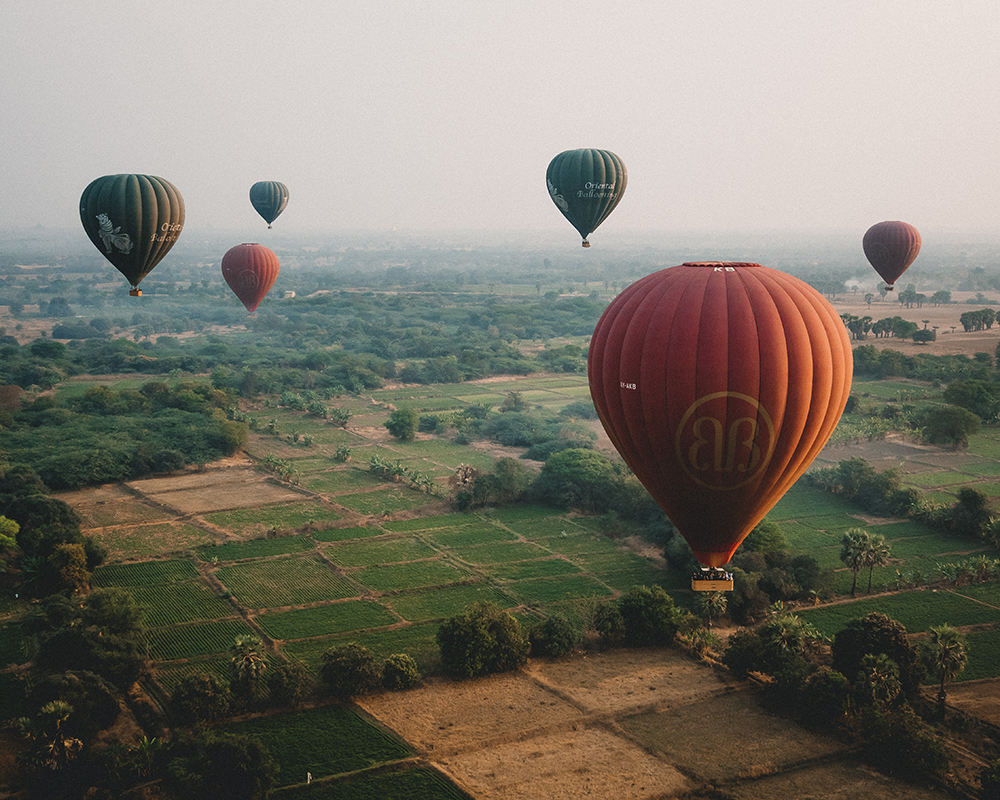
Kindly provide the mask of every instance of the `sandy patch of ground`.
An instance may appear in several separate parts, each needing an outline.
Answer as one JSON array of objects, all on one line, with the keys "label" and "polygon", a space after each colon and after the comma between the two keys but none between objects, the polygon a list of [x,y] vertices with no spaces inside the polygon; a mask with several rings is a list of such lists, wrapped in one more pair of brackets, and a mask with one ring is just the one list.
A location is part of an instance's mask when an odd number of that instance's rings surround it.
[{"label": "sandy patch of ground", "polygon": [[155,478],[131,482],[128,486],[152,502],[175,510],[181,514],[203,513],[236,508],[249,508],[282,502],[305,499],[302,493],[269,480],[268,476],[252,469],[235,467],[230,469],[191,474],[173,477]]}]

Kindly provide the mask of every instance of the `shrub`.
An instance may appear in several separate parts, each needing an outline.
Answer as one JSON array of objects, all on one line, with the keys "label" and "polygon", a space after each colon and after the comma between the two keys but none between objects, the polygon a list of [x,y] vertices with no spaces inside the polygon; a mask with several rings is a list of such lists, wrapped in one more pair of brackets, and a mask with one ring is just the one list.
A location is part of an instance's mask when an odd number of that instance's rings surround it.
[{"label": "shrub", "polygon": [[850,686],[845,676],[834,670],[823,670],[810,676],[800,694],[800,699],[803,715],[821,724],[834,723],[845,720],[850,702]]},{"label": "shrub", "polygon": [[722,663],[738,678],[746,678],[751,671],[761,671],[764,659],[763,646],[759,637],[753,629],[743,628],[729,636],[727,646],[722,656]]},{"label": "shrub", "polygon": [[299,702],[309,690],[309,680],[308,675],[302,665],[297,662],[282,662],[267,674],[266,682],[271,703],[278,706],[293,705]]},{"label": "shrub", "polygon": [[832,667],[846,676],[856,676],[862,668],[862,663],[866,655],[884,654],[898,666],[900,686],[907,697],[913,697],[918,693],[924,670],[918,651],[907,640],[905,627],[898,622],[879,612],[872,612],[864,617],[853,620],[835,635],[832,650],[833,656]]},{"label": "shrub", "polygon": [[593,626],[601,642],[607,646],[618,646],[624,642],[625,623],[617,604],[613,603],[604,603],[596,609],[593,619]]},{"label": "shrub", "polygon": [[198,673],[184,677],[176,687],[170,699],[170,710],[183,725],[198,722],[211,722],[222,718],[228,713],[230,706],[230,692],[227,684],[216,675],[209,673]]},{"label": "shrub", "polygon": [[672,641],[679,627],[681,615],[670,597],[661,586],[638,586],[631,589],[619,599],[618,605],[624,624],[624,643],[629,646],[648,646],[668,644]]},{"label": "shrub", "polygon": [[411,688],[419,682],[421,677],[414,659],[406,654],[394,654],[389,656],[383,666],[382,673],[382,684],[387,690],[396,691]]},{"label": "shrub", "polygon": [[863,709],[857,719],[857,731],[863,745],[861,752],[863,757],[879,770],[891,775],[898,774],[910,778],[943,773],[947,770],[949,761],[946,751],[938,738],[924,730],[917,715],[908,707],[889,712],[870,705]]},{"label": "shrub", "polygon": [[331,647],[322,654],[321,659],[320,678],[334,694],[344,697],[365,694],[376,690],[381,685],[382,677],[380,666],[369,649],[356,643],[350,643],[342,646]]},{"label": "shrub", "polygon": [[555,613],[534,627],[530,632],[531,654],[542,656],[559,657],[572,651],[580,638],[572,623],[564,615]]},{"label": "shrub", "polygon": [[518,621],[493,602],[476,603],[464,613],[448,619],[439,629],[436,637],[445,669],[456,675],[470,677],[518,669],[526,663],[529,645]]}]

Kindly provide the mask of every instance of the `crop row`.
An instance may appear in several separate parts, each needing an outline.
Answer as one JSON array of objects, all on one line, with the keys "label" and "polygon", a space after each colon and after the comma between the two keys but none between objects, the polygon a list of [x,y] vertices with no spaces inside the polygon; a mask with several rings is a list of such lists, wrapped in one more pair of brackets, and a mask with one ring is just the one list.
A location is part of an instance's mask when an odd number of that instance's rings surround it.
[{"label": "crop row", "polygon": [[251,608],[270,608],[308,604],[333,599],[344,599],[357,596],[364,593],[349,580],[339,575],[327,564],[316,556],[305,556],[246,562],[220,568],[215,576],[245,605]]},{"label": "crop row", "polygon": [[155,659],[168,661],[185,658],[193,658],[227,651],[233,644],[235,637],[254,633],[249,625],[242,619],[228,619],[191,623],[179,626],[155,629],[150,632],[149,641],[151,654]]},{"label": "crop row", "polygon": [[189,580],[198,576],[197,570],[192,562],[186,559],[147,561],[127,564],[111,564],[98,568],[93,575],[92,584],[101,587],[139,587]]}]

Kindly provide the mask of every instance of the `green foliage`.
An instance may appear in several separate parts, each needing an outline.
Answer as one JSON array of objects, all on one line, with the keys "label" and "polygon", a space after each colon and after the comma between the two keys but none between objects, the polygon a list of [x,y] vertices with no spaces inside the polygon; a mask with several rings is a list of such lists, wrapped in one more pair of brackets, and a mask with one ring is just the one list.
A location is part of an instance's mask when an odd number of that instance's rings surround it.
[{"label": "green foliage", "polygon": [[197,673],[187,676],[180,681],[170,697],[170,710],[181,724],[190,724],[198,722],[214,722],[223,718],[228,714],[231,703],[231,697],[228,684],[212,673]]},{"label": "green foliage", "polygon": [[979,778],[981,787],[980,800],[1000,800],[1000,759],[996,759],[981,770]]},{"label": "green foliage", "polygon": [[419,418],[417,412],[410,408],[399,408],[392,412],[388,421],[384,423],[384,427],[386,427],[390,434],[401,441],[412,441],[415,437],[419,422]]},{"label": "green foliage", "polygon": [[623,619],[624,627],[623,641],[628,646],[643,646],[664,645],[672,642],[682,619],[682,613],[675,607],[672,599],[661,586],[634,586],[617,601],[619,611]]},{"label": "green foliage", "polygon": [[266,673],[266,683],[271,704],[277,706],[290,706],[295,705],[305,697],[310,687],[310,682],[308,674],[303,666],[297,661],[288,662],[282,661]]},{"label": "green foliage", "polygon": [[419,682],[421,677],[416,663],[413,658],[406,654],[393,654],[388,657],[382,667],[382,686],[391,691],[397,691],[411,688]]},{"label": "green foliage", "polygon": [[531,629],[529,636],[531,647],[531,655],[538,656],[560,657],[573,651],[580,639],[580,635],[573,623],[563,614],[557,612],[551,614]]},{"label": "green foliage", "polygon": [[741,679],[746,678],[749,673],[755,671],[761,671],[764,661],[764,649],[760,638],[753,629],[741,628],[728,637],[726,647],[722,655],[722,662],[736,677]]},{"label": "green foliage", "polygon": [[897,710],[887,711],[875,706],[868,706],[861,710],[856,723],[858,737],[862,743],[861,754],[864,759],[886,774],[904,776],[908,779],[944,774],[948,767],[948,756],[942,743],[932,734],[925,731],[918,717],[906,706]]},{"label": "green foliage", "polygon": [[264,800],[275,786],[278,767],[266,748],[257,738],[209,731],[200,731],[192,735],[181,735],[171,740],[167,748],[168,777],[167,784],[183,798],[218,798],[222,800]]},{"label": "green foliage", "polygon": [[517,670],[526,663],[529,647],[529,643],[517,620],[493,602],[476,603],[464,613],[453,617],[444,622],[439,629],[436,637],[445,669],[453,674],[464,677],[475,677],[487,674]]},{"label": "green foliage", "polygon": [[899,670],[899,678],[902,690],[906,697],[916,697],[924,674],[924,669],[917,651],[906,638],[906,629],[896,621],[879,612],[873,612],[861,618],[853,620],[834,637],[832,650],[833,656],[832,667],[848,677],[857,675],[861,670],[865,656],[883,654],[893,661]]},{"label": "green foliage", "polygon": [[924,418],[923,437],[931,444],[949,445],[953,449],[968,446],[970,436],[980,432],[980,417],[971,411],[957,406],[946,406],[936,408],[929,411]]},{"label": "green foliage", "polygon": [[375,691],[381,686],[382,680],[381,666],[375,656],[368,648],[352,642],[348,644],[329,648],[322,655],[322,665],[320,669],[320,678],[333,694],[344,697],[366,694]]},{"label": "green foliage", "polygon": [[72,671],[35,677],[27,696],[27,707],[37,714],[44,705],[54,701],[63,701],[71,707],[71,712],[62,725],[67,734],[81,739],[86,744],[91,743],[99,732],[111,726],[120,714],[119,694],[113,686],[96,674],[84,671],[76,673]]}]

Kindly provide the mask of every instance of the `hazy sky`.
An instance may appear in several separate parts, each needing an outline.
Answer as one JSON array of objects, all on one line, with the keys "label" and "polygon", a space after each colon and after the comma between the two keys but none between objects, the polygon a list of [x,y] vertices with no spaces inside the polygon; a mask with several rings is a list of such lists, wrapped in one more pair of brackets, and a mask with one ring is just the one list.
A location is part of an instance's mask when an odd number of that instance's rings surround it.
[{"label": "hazy sky", "polygon": [[637,0],[618,2],[522,0],[267,0],[146,2],[142,0],[0,0],[0,229],[23,225],[78,226],[78,199],[89,181],[106,174],[137,171],[173,181],[186,201],[187,225],[254,230],[264,226],[247,201],[248,187],[257,180],[281,180],[291,189],[289,206],[275,224],[286,232],[308,229],[537,229],[577,238],[548,197],[543,176],[550,158],[565,149],[596,146],[617,152],[629,169],[628,189],[616,211],[597,232],[636,230],[863,230],[882,219],[906,219],[924,233],[954,229],[995,231],[1000,220],[1000,4],[995,0]]}]

